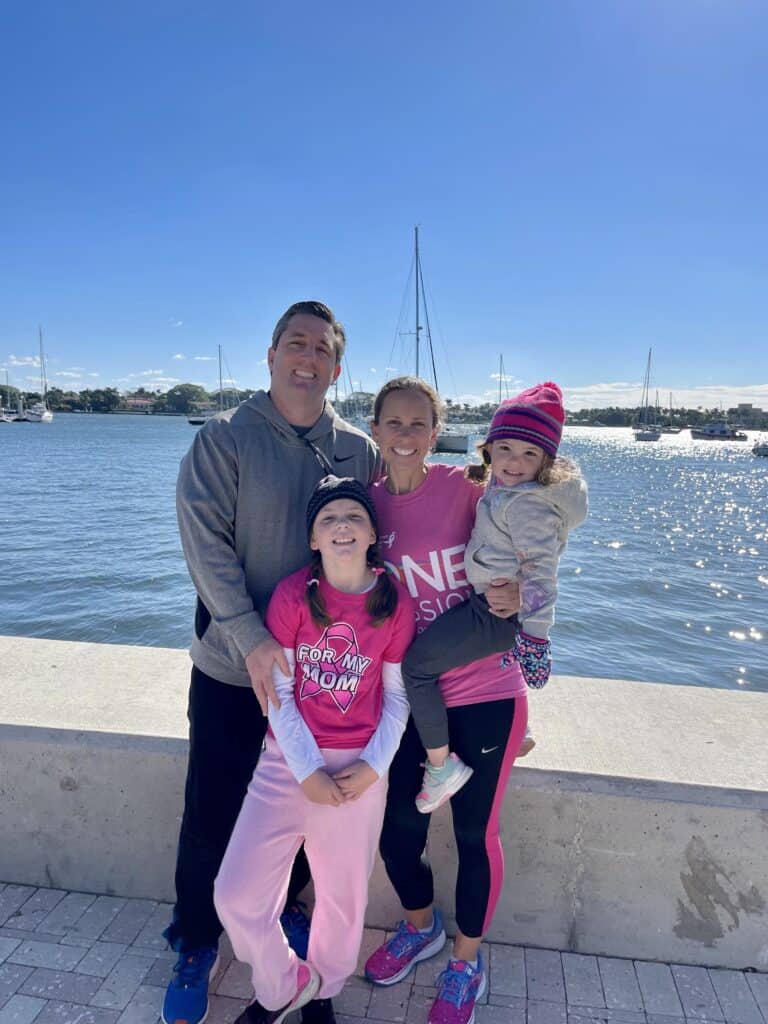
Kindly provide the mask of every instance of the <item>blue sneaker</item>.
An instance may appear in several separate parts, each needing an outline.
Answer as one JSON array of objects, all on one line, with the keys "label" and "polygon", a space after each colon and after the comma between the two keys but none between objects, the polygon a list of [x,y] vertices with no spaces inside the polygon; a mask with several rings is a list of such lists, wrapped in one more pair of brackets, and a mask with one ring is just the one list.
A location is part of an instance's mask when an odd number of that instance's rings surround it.
[{"label": "blue sneaker", "polygon": [[280,923],[290,947],[296,954],[299,959],[306,960],[307,956],[310,927],[310,922],[305,912],[305,905],[297,901],[296,903],[286,908],[280,918]]},{"label": "blue sneaker", "polygon": [[165,1024],[201,1024],[206,1019],[209,1009],[208,989],[219,965],[218,951],[216,946],[208,946],[180,953],[173,970],[173,977],[167,988],[162,1010],[162,1019]]}]

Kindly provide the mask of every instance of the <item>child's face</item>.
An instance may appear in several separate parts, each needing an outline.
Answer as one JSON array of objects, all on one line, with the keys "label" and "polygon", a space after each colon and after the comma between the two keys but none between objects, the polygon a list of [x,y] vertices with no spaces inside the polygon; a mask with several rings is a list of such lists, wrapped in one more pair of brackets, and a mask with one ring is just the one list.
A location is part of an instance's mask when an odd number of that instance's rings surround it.
[{"label": "child's face", "polygon": [[493,441],[490,446],[491,470],[500,483],[509,486],[535,481],[542,467],[545,453],[542,448],[525,441],[510,438]]},{"label": "child's face", "polygon": [[366,562],[368,547],[376,542],[376,535],[366,509],[359,503],[351,499],[341,498],[329,502],[321,508],[313,523],[310,540],[310,548],[320,552],[324,563],[329,559],[338,564],[354,564],[359,561],[364,566]]}]

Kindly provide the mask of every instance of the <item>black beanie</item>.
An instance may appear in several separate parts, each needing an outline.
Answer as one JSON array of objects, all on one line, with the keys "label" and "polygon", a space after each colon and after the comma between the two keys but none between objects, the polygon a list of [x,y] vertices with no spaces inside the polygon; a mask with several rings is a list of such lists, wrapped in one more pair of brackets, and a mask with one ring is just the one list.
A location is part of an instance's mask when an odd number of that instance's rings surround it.
[{"label": "black beanie", "polygon": [[378,536],[378,524],[375,506],[365,487],[357,480],[351,477],[344,477],[340,478],[329,474],[318,483],[310,499],[307,509],[307,533],[310,538],[315,519],[322,508],[331,501],[342,499],[352,500],[363,506],[368,514],[374,530]]}]

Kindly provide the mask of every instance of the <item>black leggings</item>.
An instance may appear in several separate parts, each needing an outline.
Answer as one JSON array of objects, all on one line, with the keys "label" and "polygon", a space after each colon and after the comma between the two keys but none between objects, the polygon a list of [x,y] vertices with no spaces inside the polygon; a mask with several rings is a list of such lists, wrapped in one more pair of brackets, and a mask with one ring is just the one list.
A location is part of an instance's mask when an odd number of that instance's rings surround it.
[{"label": "black leggings", "polygon": [[[461,932],[468,937],[478,938],[486,931],[500,894],[503,881],[503,857],[499,835],[499,817],[505,787],[528,720],[526,699],[511,699],[448,708],[449,746],[475,771],[469,781],[451,800],[454,832],[458,851],[458,870],[456,886],[456,921]],[[380,844],[380,851],[390,880],[405,910],[418,910],[430,905],[434,898],[432,871],[424,856],[430,817],[418,811],[415,800],[422,783],[425,751],[411,717],[390,770],[387,804]]]}]

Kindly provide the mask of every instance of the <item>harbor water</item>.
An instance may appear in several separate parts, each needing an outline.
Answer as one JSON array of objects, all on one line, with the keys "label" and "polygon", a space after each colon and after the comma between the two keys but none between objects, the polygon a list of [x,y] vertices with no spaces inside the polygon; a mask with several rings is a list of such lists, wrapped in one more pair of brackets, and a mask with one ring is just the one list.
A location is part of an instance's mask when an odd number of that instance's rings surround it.
[{"label": "harbor water", "polygon": [[[578,461],[590,487],[590,517],[571,537],[561,568],[557,620],[552,636],[556,673],[768,691],[768,460],[753,456],[749,442],[692,441],[687,431],[652,444],[637,443],[628,429],[566,428],[562,452]],[[190,638],[194,596],[178,540],[173,500],[178,465],[196,430],[183,417],[56,415],[52,424],[0,424],[0,634],[151,646],[186,647]],[[461,463],[464,458],[447,456],[441,460]]]}]

